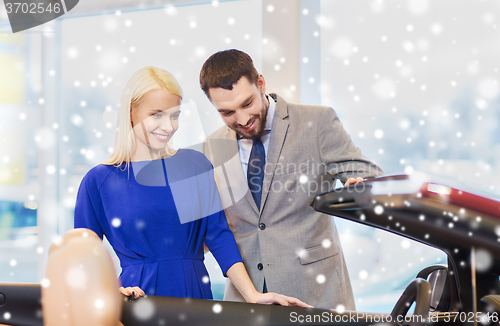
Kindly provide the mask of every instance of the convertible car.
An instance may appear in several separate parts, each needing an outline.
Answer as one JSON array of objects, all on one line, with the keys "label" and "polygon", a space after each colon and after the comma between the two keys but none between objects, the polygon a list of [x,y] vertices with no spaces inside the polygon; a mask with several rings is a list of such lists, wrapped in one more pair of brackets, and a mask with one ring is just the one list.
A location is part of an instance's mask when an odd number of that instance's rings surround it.
[{"label": "convertible car", "polygon": [[[424,325],[498,325],[500,317],[500,202],[434,182],[427,182],[420,177],[402,175],[370,179],[363,183],[318,194],[310,204],[316,210],[394,233],[442,250],[448,255],[447,265],[428,266],[418,273],[406,289],[391,312],[376,313],[259,305],[253,304],[192,299],[149,296],[131,302],[124,297],[121,322],[125,325],[303,325],[365,325],[382,324],[419,326]],[[34,325],[43,325],[43,314],[40,301],[41,289],[39,284],[24,284],[0,283],[0,324],[25,326]]]}]

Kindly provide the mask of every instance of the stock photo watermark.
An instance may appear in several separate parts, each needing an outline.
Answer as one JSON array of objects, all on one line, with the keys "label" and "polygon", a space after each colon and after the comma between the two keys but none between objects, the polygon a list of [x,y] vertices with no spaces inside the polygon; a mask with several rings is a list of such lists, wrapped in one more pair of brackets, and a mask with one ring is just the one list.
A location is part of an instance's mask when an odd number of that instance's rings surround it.
[{"label": "stock photo watermark", "polygon": [[373,314],[361,312],[354,312],[334,313],[329,311],[325,311],[320,314],[300,314],[296,312],[291,312],[289,316],[291,323],[340,323],[351,322],[386,323],[390,324],[395,322],[399,324],[403,323],[423,323],[428,322],[432,323],[443,322],[447,323],[468,322],[488,323],[492,322],[496,323],[500,320],[497,312],[445,312],[441,314],[429,314],[429,316],[415,315],[409,315],[405,316],[401,315],[393,316],[389,314]]},{"label": "stock photo watermark", "polygon": [[79,0],[4,0],[5,7],[13,33],[23,31],[43,24],[62,16],[74,8],[78,4]]}]

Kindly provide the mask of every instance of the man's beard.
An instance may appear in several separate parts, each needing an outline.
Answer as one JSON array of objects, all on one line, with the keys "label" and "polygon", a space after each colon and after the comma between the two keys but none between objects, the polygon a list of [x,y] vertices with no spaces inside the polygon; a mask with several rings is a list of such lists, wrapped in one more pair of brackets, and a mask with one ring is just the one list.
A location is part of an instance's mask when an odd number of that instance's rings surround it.
[{"label": "man's beard", "polygon": [[267,99],[263,95],[263,109],[261,110],[261,114],[252,116],[250,126],[255,120],[255,127],[251,131],[247,132],[240,130],[240,126],[238,123],[236,127],[227,125],[236,132],[239,138],[248,139],[256,139],[261,137],[264,131],[267,120],[267,116],[269,105],[266,106]]}]

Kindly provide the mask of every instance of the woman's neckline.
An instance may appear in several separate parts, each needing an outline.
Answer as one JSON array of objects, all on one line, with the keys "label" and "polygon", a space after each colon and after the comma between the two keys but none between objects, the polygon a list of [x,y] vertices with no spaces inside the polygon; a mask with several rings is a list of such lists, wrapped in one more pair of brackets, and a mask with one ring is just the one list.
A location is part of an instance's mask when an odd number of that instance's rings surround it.
[{"label": "woman's neckline", "polygon": [[[176,156],[177,153],[183,149],[177,149],[174,154],[160,158],[155,159],[143,160],[137,160],[127,162],[129,163],[136,163],[147,162],[151,162],[160,160],[169,159],[175,156]],[[124,163],[126,163],[125,161]]]}]

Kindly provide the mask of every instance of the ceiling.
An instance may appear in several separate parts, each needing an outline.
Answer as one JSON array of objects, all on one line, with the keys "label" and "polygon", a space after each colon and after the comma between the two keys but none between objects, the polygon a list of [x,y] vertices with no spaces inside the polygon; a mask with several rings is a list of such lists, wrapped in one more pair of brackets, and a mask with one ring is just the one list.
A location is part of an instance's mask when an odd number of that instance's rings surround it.
[{"label": "ceiling", "polygon": [[[171,5],[177,6],[207,3],[213,2],[210,0],[103,0],[80,0],[76,7],[68,13],[67,13],[65,17],[78,16],[93,14],[109,13],[118,10],[126,11],[127,10],[134,10],[144,8],[165,7]],[[4,4],[4,0],[0,0],[0,23],[8,22],[8,18]],[[218,2],[226,2],[232,0],[218,0]]]}]

